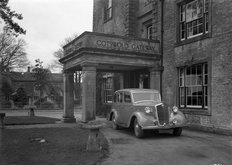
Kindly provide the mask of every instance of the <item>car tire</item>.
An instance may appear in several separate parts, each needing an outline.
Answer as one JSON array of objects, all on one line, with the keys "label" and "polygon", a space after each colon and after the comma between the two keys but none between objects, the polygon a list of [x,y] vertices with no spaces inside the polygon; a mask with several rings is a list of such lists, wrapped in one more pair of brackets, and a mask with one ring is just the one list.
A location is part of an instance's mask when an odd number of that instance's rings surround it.
[{"label": "car tire", "polygon": [[112,117],[112,125],[113,129],[118,130],[119,128],[119,127],[116,122],[115,114],[113,114]]},{"label": "car tire", "polygon": [[135,118],[134,123],[134,133],[137,138],[143,138],[144,136],[144,132],[138,122],[137,118]]},{"label": "car tire", "polygon": [[180,136],[182,132],[182,128],[174,128],[173,131],[173,135],[176,136]]}]

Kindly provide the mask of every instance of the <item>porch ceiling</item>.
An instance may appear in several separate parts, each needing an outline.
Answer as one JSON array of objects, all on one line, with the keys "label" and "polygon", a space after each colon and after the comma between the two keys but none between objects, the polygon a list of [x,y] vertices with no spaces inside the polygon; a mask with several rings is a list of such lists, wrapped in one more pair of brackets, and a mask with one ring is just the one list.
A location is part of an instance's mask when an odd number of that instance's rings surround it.
[{"label": "porch ceiling", "polygon": [[120,36],[90,32],[85,32],[77,38],[66,45],[64,47],[65,56],[59,61],[64,64],[64,70],[68,70],[70,69],[77,70],[81,70],[83,65],[87,64],[91,64],[95,66],[99,70],[120,71],[127,70],[131,70],[145,68],[154,67],[156,62],[160,60],[159,47],[159,41],[154,41],[142,39],[137,39]]}]

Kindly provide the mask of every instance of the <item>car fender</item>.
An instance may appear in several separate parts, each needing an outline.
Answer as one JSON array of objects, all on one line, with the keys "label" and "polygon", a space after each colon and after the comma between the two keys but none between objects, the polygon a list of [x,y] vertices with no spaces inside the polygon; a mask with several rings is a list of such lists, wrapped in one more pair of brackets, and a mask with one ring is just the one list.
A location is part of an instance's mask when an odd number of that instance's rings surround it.
[{"label": "car fender", "polygon": [[[139,125],[143,125],[144,121],[145,123],[148,117],[149,119],[149,116],[147,116],[142,112],[134,112],[131,116],[129,121],[127,123],[127,127],[130,127],[131,123],[134,119],[134,118],[138,118],[137,119]],[[153,119],[153,117],[150,118]]]},{"label": "car fender", "polygon": [[114,114],[117,122],[118,116],[119,116],[117,111],[114,109],[112,109],[108,118],[110,122],[112,119],[112,115]]},{"label": "car fender", "polygon": [[170,122],[173,122],[175,119],[177,121],[177,125],[186,125],[187,121],[185,115],[180,111],[179,111],[176,113],[172,112],[170,115]]}]

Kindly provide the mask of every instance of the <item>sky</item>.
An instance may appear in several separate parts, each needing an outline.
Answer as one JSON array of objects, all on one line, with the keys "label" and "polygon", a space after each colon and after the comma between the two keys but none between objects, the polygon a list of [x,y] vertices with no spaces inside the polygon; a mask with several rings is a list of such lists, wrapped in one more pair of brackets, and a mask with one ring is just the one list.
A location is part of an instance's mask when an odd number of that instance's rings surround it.
[{"label": "sky", "polygon": [[26,35],[20,35],[20,37],[24,38],[27,43],[26,50],[29,61],[34,65],[35,63],[35,59],[40,59],[45,67],[51,63],[55,59],[53,55],[54,52],[59,49],[61,44],[67,37],[71,37],[75,34],[80,34],[86,31],[92,31],[93,4],[93,0],[9,0],[9,4],[10,8],[18,13],[21,13],[23,17],[23,20],[17,20],[18,24],[24,29],[26,30]]}]

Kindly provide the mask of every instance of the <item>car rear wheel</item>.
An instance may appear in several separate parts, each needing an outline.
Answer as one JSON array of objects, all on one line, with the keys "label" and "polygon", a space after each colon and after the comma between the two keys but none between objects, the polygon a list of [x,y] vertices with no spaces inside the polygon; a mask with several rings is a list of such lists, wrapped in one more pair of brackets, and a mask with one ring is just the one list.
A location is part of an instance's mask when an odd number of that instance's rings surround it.
[{"label": "car rear wheel", "polygon": [[138,122],[137,117],[134,121],[134,133],[136,137],[140,138],[144,137],[144,132]]},{"label": "car rear wheel", "polygon": [[116,122],[116,118],[114,113],[112,116],[112,125],[113,129],[118,130],[119,128],[119,127]]},{"label": "car rear wheel", "polygon": [[180,136],[182,132],[182,128],[174,128],[173,131],[173,135],[176,136]]}]

